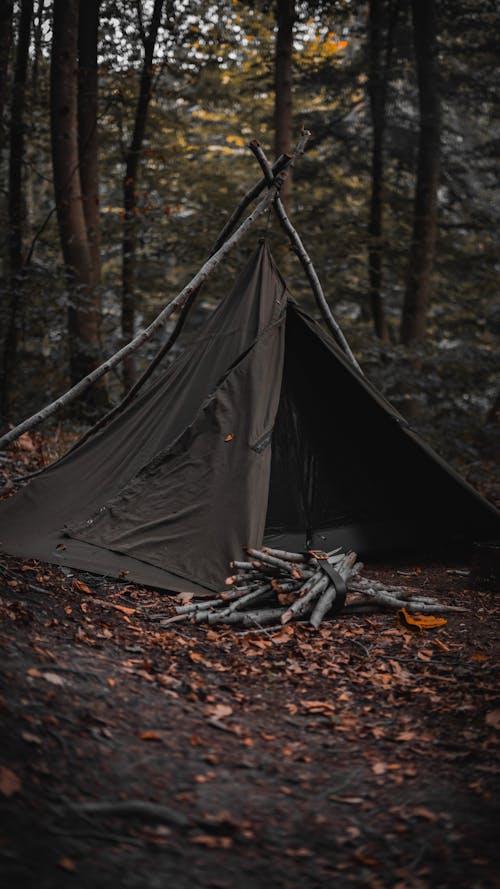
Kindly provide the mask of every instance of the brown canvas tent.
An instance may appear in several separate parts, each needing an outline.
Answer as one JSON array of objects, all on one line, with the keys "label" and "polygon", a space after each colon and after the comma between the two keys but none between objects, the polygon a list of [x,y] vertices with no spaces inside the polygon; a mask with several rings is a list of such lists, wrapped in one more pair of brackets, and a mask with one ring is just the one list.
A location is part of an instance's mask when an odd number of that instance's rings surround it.
[{"label": "brown canvas tent", "polygon": [[352,365],[329,333],[294,302],[265,244],[261,244],[198,338],[129,403],[72,450],[0,507],[0,548],[10,554],[39,559],[108,576],[126,578],[169,591],[220,589],[232,558],[241,558],[244,545],[260,546],[263,540],[282,549],[353,547],[363,556],[457,539],[475,539],[499,533],[499,514],[424,443],[405,420]]}]

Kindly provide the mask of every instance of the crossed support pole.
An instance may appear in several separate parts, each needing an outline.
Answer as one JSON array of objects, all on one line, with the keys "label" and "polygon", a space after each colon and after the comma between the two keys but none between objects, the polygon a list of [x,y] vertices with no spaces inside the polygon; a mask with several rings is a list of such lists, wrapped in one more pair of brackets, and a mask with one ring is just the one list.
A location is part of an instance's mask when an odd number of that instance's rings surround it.
[{"label": "crossed support pole", "polygon": [[[298,234],[291,224],[279,195],[283,180],[296,161],[304,152],[310,133],[304,130],[294,151],[289,155],[282,155],[271,167],[258,141],[253,140],[249,146],[260,164],[264,175],[244,197],[220,233],[206,262],[193,278],[164,308],[154,320],[132,340],[62,395],[36,413],[19,424],[0,438],[0,451],[24,433],[33,428],[83,394],[89,387],[149,340],[160,327],[177,309],[181,311],[173,332],[160,349],[140,378],[116,407],[109,412],[78,442],[77,447],[99,428],[105,425],[132,400],[177,339],[195,299],[203,284],[231,250],[244,236],[262,214],[273,207],[304,269],[324,320],[332,334],[359,373],[360,368],[345,338],[328,305],[315,270]],[[261,196],[265,192],[251,213],[240,223],[242,216],[251,203]]]}]

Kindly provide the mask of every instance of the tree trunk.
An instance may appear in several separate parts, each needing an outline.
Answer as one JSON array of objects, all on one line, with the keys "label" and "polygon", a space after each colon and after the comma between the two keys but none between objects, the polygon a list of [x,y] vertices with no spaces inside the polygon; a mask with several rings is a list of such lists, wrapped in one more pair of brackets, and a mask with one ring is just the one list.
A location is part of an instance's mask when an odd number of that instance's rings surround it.
[{"label": "tree trunk", "polygon": [[0,152],[2,151],[6,142],[7,130],[4,119],[4,111],[7,99],[8,89],[8,70],[12,39],[13,0],[0,0]]},{"label": "tree trunk", "polygon": [[426,313],[430,295],[437,226],[437,196],[439,172],[440,130],[440,108],[438,74],[438,55],[436,9],[435,0],[412,0],[413,29],[419,94],[420,124],[413,230],[401,327],[401,342],[407,346],[425,335]]},{"label": "tree trunk", "polygon": [[[292,72],[293,50],[293,30],[295,19],[295,0],[277,0],[276,11],[277,31],[275,61],[275,153],[277,158],[282,154],[289,154],[292,146]],[[288,210],[291,190],[291,176],[287,176],[280,194],[281,198]]]},{"label": "tree trunk", "polygon": [[18,321],[20,290],[20,277],[23,261],[23,228],[25,217],[25,202],[23,192],[23,173],[25,146],[24,137],[24,119],[26,84],[33,9],[33,0],[22,0],[20,13],[18,37],[12,93],[9,167],[8,219],[9,223],[8,241],[9,245],[9,306],[4,345],[1,396],[1,414],[6,417],[9,412],[9,387],[15,363],[18,340]]},{"label": "tree trunk", "polygon": [[369,287],[371,311],[376,334],[383,341],[388,340],[388,329],[386,320],[382,290],[382,255],[384,171],[384,138],[386,123],[386,106],[388,71],[383,62],[384,34],[384,12],[385,0],[370,0],[369,7],[369,74],[368,89],[372,121],[371,194],[369,227]]},{"label": "tree trunk", "polygon": [[[78,52],[79,56],[78,85],[78,133],[81,187],[83,200],[83,208],[92,262],[92,281],[95,287],[100,283],[99,193],[98,136],[97,122],[98,112],[98,92],[97,47],[100,0],[80,0],[79,11]],[[96,296],[96,310],[100,317],[101,307]]]},{"label": "tree trunk", "polygon": [[[124,228],[122,250],[123,254],[122,279],[122,313],[121,324],[123,341],[127,342],[134,338],[135,318],[135,297],[134,276],[136,243],[135,220],[137,196],[137,178],[141,151],[146,127],[147,115],[151,94],[153,75],[153,57],[164,4],[164,0],[155,0],[148,34],[143,36],[144,54],[133,134],[126,158],[126,165],[123,183],[124,209]],[[131,355],[124,363],[124,381],[126,389],[135,383],[135,361]],[[141,4],[138,0],[138,11],[141,12]],[[142,15],[140,15],[140,24],[142,32]]]},{"label": "tree trunk", "polygon": [[[51,98],[51,132],[55,198],[61,245],[68,278],[69,299],[68,318],[71,381],[75,383],[99,364],[99,319],[93,300],[92,260],[83,207],[79,162],[77,113],[78,79],[77,51],[78,47],[78,14],[79,0],[54,0],[53,39],[52,45],[50,94]],[[88,409],[92,410],[103,400],[92,391],[85,402]]]}]

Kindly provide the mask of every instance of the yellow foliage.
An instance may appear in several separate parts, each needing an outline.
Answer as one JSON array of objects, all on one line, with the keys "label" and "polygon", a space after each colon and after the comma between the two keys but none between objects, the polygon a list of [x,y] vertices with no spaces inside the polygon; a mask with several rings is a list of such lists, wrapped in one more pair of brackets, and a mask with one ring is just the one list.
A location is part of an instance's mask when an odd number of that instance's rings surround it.
[{"label": "yellow foliage", "polygon": [[231,135],[226,138],[227,143],[231,144],[237,147],[242,147],[246,145],[246,140],[239,136],[233,135]]}]

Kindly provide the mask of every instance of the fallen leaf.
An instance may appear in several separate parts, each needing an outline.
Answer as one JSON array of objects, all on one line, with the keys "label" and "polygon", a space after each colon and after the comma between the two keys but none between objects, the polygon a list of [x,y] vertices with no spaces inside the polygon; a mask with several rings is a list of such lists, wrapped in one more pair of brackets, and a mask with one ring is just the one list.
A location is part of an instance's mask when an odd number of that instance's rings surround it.
[{"label": "fallen leaf", "polygon": [[41,671],[37,668],[36,667],[32,667],[27,670],[27,675],[28,675],[34,678],[40,678],[42,675]]},{"label": "fallen leaf", "polygon": [[139,736],[141,740],[150,741],[162,741],[161,735],[157,731],[151,730],[147,730],[142,732]]},{"label": "fallen leaf", "polygon": [[485,717],[485,721],[487,725],[500,731],[500,708],[497,708],[488,712]]},{"label": "fallen leaf", "polygon": [[22,739],[28,743],[30,743],[38,745],[42,745],[42,739],[38,736],[24,730],[21,734]]},{"label": "fallen leaf", "polygon": [[293,637],[294,633],[294,629],[291,625],[283,627],[277,634],[272,635],[272,644],[280,644],[288,642]]},{"label": "fallen leaf", "polygon": [[191,838],[191,842],[202,845],[208,848],[219,849],[230,849],[234,841],[229,837],[205,835],[196,835]]},{"label": "fallen leaf", "polygon": [[335,706],[329,702],[314,700],[308,701],[301,701],[302,706],[310,713],[320,713],[325,715],[329,715],[335,711]]},{"label": "fallen leaf", "polygon": [[132,615],[136,613],[137,609],[130,607],[125,606],[118,604],[110,603],[111,607],[119,611],[125,615]]},{"label": "fallen leaf", "polygon": [[435,822],[439,820],[439,815],[425,807],[421,806],[418,806],[412,809],[412,813],[415,817],[419,817],[432,822]]},{"label": "fallen leaf", "polygon": [[43,678],[50,683],[57,686],[63,686],[66,684],[66,680],[62,677],[55,673],[50,672],[41,674]]},{"label": "fallen leaf", "polygon": [[17,439],[16,446],[28,452],[32,452],[36,450],[36,447],[29,433],[26,432]]},{"label": "fallen leaf", "polygon": [[80,581],[76,577],[73,580],[73,590],[81,592],[87,594],[92,594],[93,592],[88,585]]},{"label": "fallen leaf", "polygon": [[194,593],[190,592],[184,592],[179,594],[174,598],[179,601],[180,604],[189,604],[192,599],[193,599],[194,595]]},{"label": "fallen leaf", "polygon": [[221,703],[211,707],[207,708],[207,715],[213,718],[218,719],[222,719],[229,716],[233,713],[233,708],[229,705]]},{"label": "fallen leaf", "polygon": [[76,865],[72,858],[66,857],[61,857],[57,862],[59,867],[69,872],[76,872]]},{"label": "fallen leaf", "polygon": [[398,610],[397,615],[401,623],[420,632],[424,630],[440,627],[447,624],[447,619],[429,615],[411,614],[405,608]]},{"label": "fallen leaf", "polygon": [[329,795],[329,799],[335,802],[351,805],[358,805],[363,803],[363,798],[354,796],[349,798],[349,796],[345,797],[338,796],[334,794]]},{"label": "fallen leaf", "polygon": [[233,433],[229,433],[225,438],[224,440],[225,442],[229,442],[233,440],[234,436],[234,434]]},{"label": "fallen leaf", "polygon": [[5,797],[10,797],[21,791],[22,785],[21,781],[15,772],[8,768],[0,765],[0,793]]},{"label": "fallen leaf", "polygon": [[201,773],[194,776],[195,782],[203,784],[210,782],[215,779],[216,775],[215,771],[208,771],[205,773]]}]

